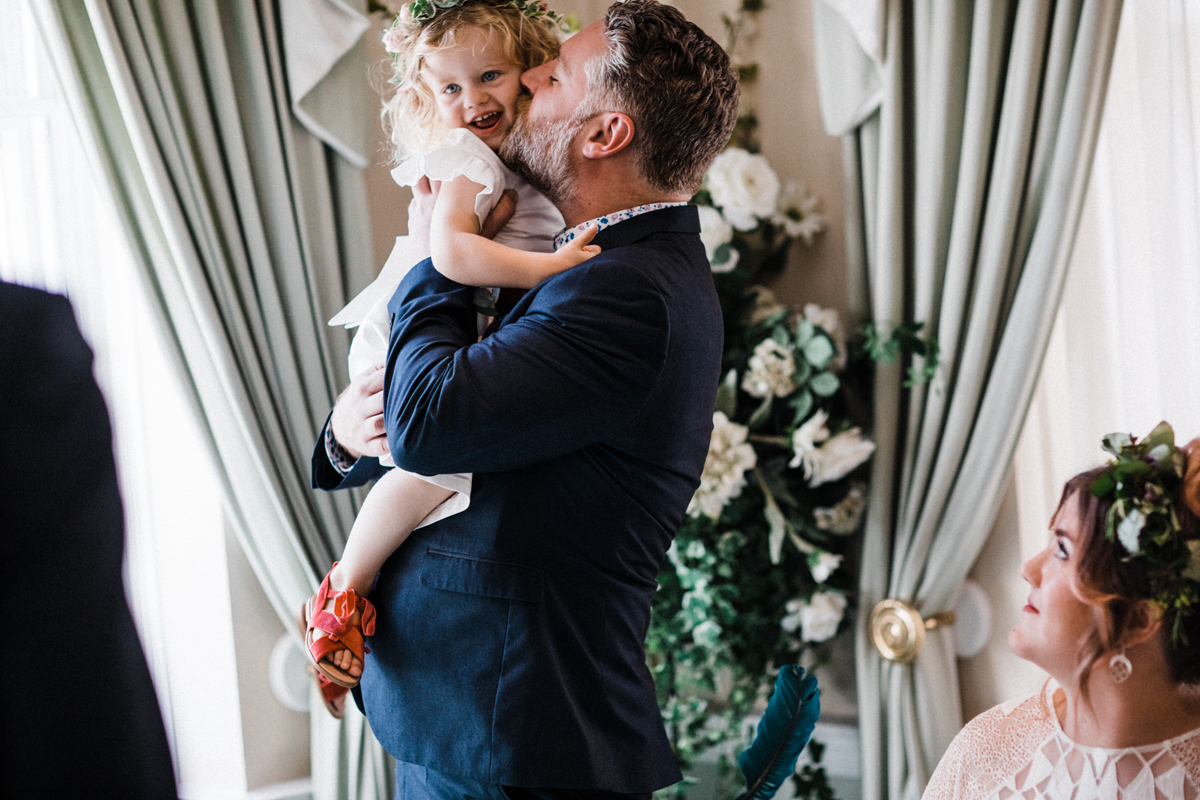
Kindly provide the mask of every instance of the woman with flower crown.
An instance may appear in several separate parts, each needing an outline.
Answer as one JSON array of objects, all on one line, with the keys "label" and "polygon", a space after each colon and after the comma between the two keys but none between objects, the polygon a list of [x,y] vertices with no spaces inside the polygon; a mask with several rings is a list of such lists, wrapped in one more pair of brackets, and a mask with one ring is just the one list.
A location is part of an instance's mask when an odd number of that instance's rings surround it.
[{"label": "woman with flower crown", "polygon": [[[495,153],[516,118],[521,73],[557,57],[559,17],[532,0],[419,0],[405,5],[384,37],[385,48],[393,55],[395,92],[383,108],[398,158],[407,155],[391,174],[400,185],[412,186],[425,181],[440,182],[429,235],[434,266],[449,279],[468,286],[526,289],[599,253],[599,248],[589,244],[596,230],[590,229],[553,251],[553,238],[564,226],[561,214],[549,201],[501,163]],[[339,717],[346,690],[359,684],[366,650],[364,638],[373,632],[375,610],[366,597],[382,564],[416,528],[461,511],[469,505],[472,475],[421,476],[393,468],[377,482],[360,510],[340,561],[336,562],[302,612],[306,645],[329,711]],[[392,325],[388,303],[414,260],[407,255],[406,238],[401,236],[378,278],[329,323],[358,328],[348,357],[351,377],[383,366]],[[517,192],[516,211],[493,241],[478,235],[484,221],[507,189]],[[327,436],[326,447],[333,467],[347,473],[354,461],[339,453],[337,443]]]},{"label": "woman with flower crown", "polygon": [[1200,797],[1200,438],[1178,450],[1171,427],[1163,422],[1141,442],[1123,434],[1109,434],[1103,444],[1114,458],[1106,465],[1068,480],[1051,523],[1049,545],[1025,564],[1021,573],[1032,589],[1008,643],[1015,653],[1045,669],[1051,678],[1038,696],[997,706],[973,720],[956,737],[934,773],[923,796],[928,800],[1019,797],[1038,798],[1182,800]]}]

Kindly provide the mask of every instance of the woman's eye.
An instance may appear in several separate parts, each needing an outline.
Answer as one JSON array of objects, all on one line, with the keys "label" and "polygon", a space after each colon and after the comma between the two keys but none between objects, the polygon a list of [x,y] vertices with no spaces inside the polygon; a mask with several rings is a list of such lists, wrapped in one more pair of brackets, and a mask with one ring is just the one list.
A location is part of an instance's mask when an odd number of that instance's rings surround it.
[{"label": "woman's eye", "polygon": [[499,71],[491,70],[486,72],[482,76],[482,82],[490,82],[496,80],[500,75]]},{"label": "woman's eye", "polygon": [[450,84],[444,88],[443,92],[446,94],[452,94],[456,93],[460,91],[460,87],[456,84]]},{"label": "woman's eye", "polygon": [[1060,540],[1056,540],[1054,544],[1054,550],[1056,557],[1065,560],[1069,559],[1069,553],[1064,543]]},{"label": "woman's eye", "polygon": [[558,83],[559,81],[552,74],[549,78],[549,82],[552,83]]}]

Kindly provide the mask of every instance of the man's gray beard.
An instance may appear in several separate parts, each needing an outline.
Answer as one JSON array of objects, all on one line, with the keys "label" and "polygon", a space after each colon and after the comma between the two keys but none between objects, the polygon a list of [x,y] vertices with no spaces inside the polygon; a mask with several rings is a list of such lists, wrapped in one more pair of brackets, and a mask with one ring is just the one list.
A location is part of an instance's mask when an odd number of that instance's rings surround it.
[{"label": "man's gray beard", "polygon": [[576,135],[588,118],[576,115],[569,119],[536,123],[531,121],[526,114],[520,113],[498,152],[504,162],[557,207],[571,201],[575,194],[576,173],[571,164],[571,147]]}]

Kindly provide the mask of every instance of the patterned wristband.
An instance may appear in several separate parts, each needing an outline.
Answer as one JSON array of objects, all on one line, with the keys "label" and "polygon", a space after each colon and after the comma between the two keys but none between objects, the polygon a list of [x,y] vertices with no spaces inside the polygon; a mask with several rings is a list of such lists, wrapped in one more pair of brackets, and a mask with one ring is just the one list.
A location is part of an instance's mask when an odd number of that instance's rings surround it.
[{"label": "patterned wristband", "polygon": [[334,438],[331,426],[327,423],[324,433],[324,445],[328,459],[333,467],[343,476],[350,472],[357,460],[348,453]]}]

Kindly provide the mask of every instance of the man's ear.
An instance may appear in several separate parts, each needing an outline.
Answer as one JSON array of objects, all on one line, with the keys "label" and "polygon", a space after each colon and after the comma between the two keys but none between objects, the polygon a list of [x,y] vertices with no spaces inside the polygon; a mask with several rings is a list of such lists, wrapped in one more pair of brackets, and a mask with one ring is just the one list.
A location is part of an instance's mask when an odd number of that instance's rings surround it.
[{"label": "man's ear", "polygon": [[591,159],[599,159],[612,156],[623,150],[631,144],[634,136],[634,124],[627,114],[620,112],[605,112],[592,119],[587,130],[587,137],[582,150],[583,157]]}]

